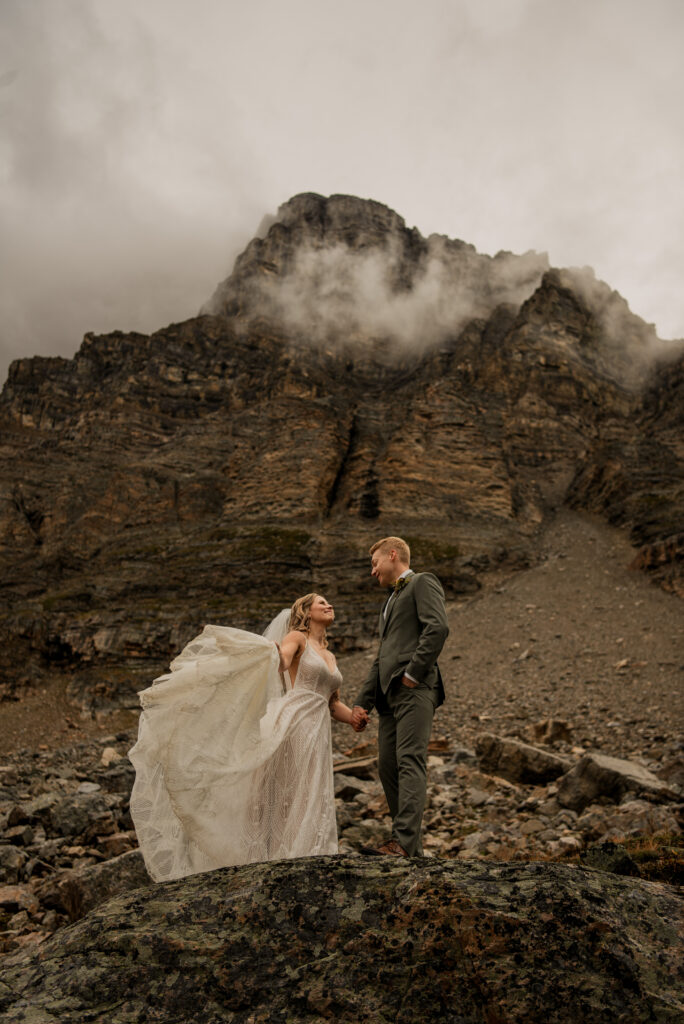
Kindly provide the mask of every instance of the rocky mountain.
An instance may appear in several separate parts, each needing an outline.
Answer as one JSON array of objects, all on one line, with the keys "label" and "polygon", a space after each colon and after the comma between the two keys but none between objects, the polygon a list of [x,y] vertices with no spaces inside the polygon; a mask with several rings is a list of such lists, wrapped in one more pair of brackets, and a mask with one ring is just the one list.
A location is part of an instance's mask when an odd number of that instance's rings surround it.
[{"label": "rocky mountain", "polygon": [[463,242],[421,235],[383,205],[346,196],[302,195],[290,200],[247,248],[200,316],[146,336],[134,334],[87,335],[75,359],[24,359],[13,363],[0,399],[0,690],[8,698],[46,678],[66,677],[72,696],[91,709],[137,704],[136,691],[165,667],[171,655],[209,620],[261,630],[279,608],[310,589],[321,589],[338,607],[338,648],[351,651],[369,643],[378,598],[368,579],[367,547],[376,537],[398,532],[411,542],[416,566],[437,570],[451,600],[476,591],[489,570],[534,562],[538,531],[563,503],[598,513],[631,531],[635,562],[666,588],[684,597],[684,435],[682,431],[684,356],[665,353],[652,328],[631,314],[624,300],[585,271],[553,270],[540,254],[483,256]]}]

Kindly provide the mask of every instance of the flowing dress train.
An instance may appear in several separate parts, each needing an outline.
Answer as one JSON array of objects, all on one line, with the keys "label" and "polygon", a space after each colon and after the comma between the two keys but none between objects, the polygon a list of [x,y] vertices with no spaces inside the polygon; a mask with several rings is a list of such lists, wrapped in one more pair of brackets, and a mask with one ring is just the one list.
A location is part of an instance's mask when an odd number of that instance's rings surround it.
[{"label": "flowing dress train", "polygon": [[294,686],[278,672],[278,651],[272,640],[237,629],[210,625],[173,660],[170,673],[159,678],[140,695],[142,706],[138,740],[128,754],[137,772],[131,798],[131,812],[147,870],[156,882],[225,866],[265,860],[337,853],[329,700],[342,681],[338,668],[331,672],[327,662],[308,643],[301,657]]}]

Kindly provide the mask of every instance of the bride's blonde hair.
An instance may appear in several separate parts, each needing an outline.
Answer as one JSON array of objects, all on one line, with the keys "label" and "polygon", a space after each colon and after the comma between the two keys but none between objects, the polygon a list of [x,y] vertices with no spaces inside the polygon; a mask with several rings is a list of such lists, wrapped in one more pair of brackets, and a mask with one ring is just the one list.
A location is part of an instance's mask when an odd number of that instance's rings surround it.
[{"label": "bride's blonde hair", "polygon": [[[291,607],[290,616],[288,627],[289,631],[295,630],[308,633],[310,628],[310,615],[311,607],[315,599],[320,596],[314,592],[306,595],[296,600]],[[328,646],[327,637],[324,632],[322,643],[323,648]]]}]

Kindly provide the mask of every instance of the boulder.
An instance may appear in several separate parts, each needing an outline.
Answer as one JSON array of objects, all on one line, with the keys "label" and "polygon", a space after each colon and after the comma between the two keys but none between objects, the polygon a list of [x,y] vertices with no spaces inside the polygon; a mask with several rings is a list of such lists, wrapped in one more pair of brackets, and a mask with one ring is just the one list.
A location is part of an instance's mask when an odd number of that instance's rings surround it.
[{"label": "boulder", "polygon": [[534,741],[552,745],[557,742],[570,742],[572,730],[571,727],[567,721],[559,719],[550,718],[534,723],[533,727]]},{"label": "boulder", "polygon": [[334,778],[334,792],[336,798],[340,798],[346,801],[353,800],[358,793],[374,793],[377,789],[377,784],[373,782],[341,773],[335,773]]},{"label": "boulder", "polygon": [[150,880],[140,851],[136,849],[82,869],[69,869],[50,876],[42,880],[37,887],[36,893],[44,905],[67,914],[71,921],[77,921],[91,910],[115,896],[149,884]]},{"label": "boulder", "polygon": [[604,842],[590,847],[580,854],[581,863],[594,869],[623,875],[638,876],[639,872],[637,865],[624,846],[610,842]]},{"label": "boulder", "polygon": [[669,804],[655,805],[648,800],[630,799],[616,805],[590,804],[577,819],[576,827],[586,841],[618,841],[627,837],[661,835],[676,835],[681,832],[680,819],[684,809],[683,805]]},{"label": "boulder", "polygon": [[569,772],[559,779],[557,798],[560,804],[579,812],[602,796],[617,803],[627,794],[643,795],[661,803],[682,798],[673,789],[642,766],[633,762],[595,753],[584,756]]},{"label": "boulder", "polygon": [[474,751],[467,747],[456,744],[451,752],[450,764],[466,764],[471,765],[475,764],[477,759],[476,754]]},{"label": "boulder", "polygon": [[92,781],[84,781],[79,784],[76,791],[79,794],[90,794],[98,792],[101,790],[100,784]]},{"label": "boulder", "polygon": [[53,834],[65,836],[78,836],[85,832],[91,823],[107,813],[107,804],[103,796],[98,793],[92,794],[88,793],[68,796],[57,803],[50,809],[50,826]]},{"label": "boulder", "polygon": [[29,846],[33,843],[34,837],[34,829],[29,825],[19,825],[6,829],[3,835],[3,841],[16,846]]},{"label": "boulder", "polygon": [[25,911],[31,915],[37,913],[39,909],[39,903],[34,893],[29,886],[20,884],[0,886],[0,913],[13,914],[21,911]]},{"label": "boulder", "polygon": [[135,777],[135,771],[131,763],[125,760],[122,760],[111,765],[107,771],[99,777],[103,789],[110,793],[130,793]]},{"label": "boulder", "polygon": [[11,766],[0,765],[0,790],[17,785],[18,777],[15,767]]},{"label": "boulder", "polygon": [[60,802],[62,794],[55,792],[47,792],[21,803],[17,803],[10,809],[7,820],[7,828],[27,823],[48,826],[52,809],[54,805]]},{"label": "boulder", "polygon": [[97,837],[97,849],[101,851],[107,858],[112,858],[129,851],[137,847],[137,838],[134,832],[114,832],[109,835],[101,835]]},{"label": "boulder", "polygon": [[599,1024],[681,1021],[681,895],[673,887],[562,864],[499,864],[338,856],[250,865],[197,875],[119,896],[33,949],[7,957],[0,987],[0,1023],[106,1021],[110,1024],[150,1021],[215,1022],[319,1021],[477,1024],[500,1020],[512,1024]]},{"label": "boulder", "polygon": [[568,771],[571,762],[555,754],[513,739],[500,738],[491,734],[484,734],[477,738],[476,752],[483,772],[498,775],[510,781],[528,784],[544,784],[554,780]]},{"label": "boulder", "polygon": [[15,846],[11,845],[0,845],[0,883],[16,883],[19,879],[20,872],[28,858],[28,854]]}]

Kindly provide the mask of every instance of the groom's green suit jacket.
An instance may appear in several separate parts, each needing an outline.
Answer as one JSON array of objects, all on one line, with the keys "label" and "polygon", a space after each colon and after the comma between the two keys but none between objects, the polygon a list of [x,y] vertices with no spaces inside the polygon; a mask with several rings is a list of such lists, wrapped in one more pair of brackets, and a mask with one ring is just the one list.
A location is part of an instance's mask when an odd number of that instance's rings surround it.
[{"label": "groom's green suit jacket", "polygon": [[437,706],[445,701],[443,681],[436,661],[449,632],[443,589],[438,579],[432,573],[416,573],[407,578],[406,585],[393,596],[385,617],[381,609],[379,620],[380,644],[378,653],[355,703],[369,711],[375,706],[378,686],[386,694],[392,681],[406,673],[421,685],[435,690]]}]

